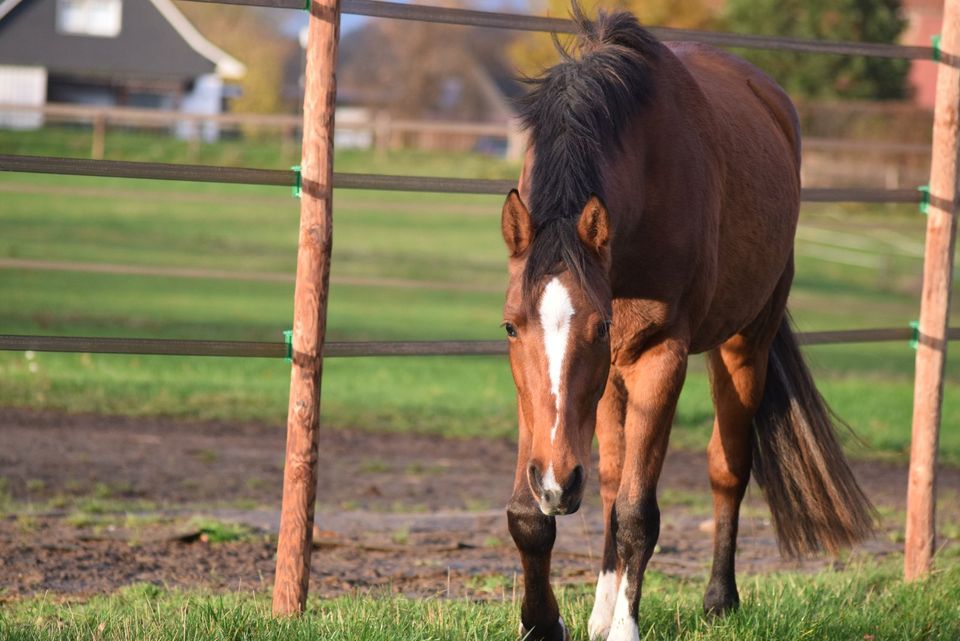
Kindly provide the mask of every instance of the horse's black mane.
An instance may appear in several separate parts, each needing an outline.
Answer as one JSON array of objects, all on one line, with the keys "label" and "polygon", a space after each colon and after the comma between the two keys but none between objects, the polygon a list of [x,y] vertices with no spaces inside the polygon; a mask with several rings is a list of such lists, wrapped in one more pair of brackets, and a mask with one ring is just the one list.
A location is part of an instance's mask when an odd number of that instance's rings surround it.
[{"label": "horse's black mane", "polygon": [[565,265],[584,284],[589,261],[586,249],[577,237],[576,224],[582,209],[592,194],[604,198],[602,174],[611,152],[617,150],[623,129],[649,97],[648,64],[657,56],[658,42],[630,13],[600,14],[596,21],[589,20],[575,0],[570,13],[578,26],[578,38],[572,53],[556,42],[563,60],[537,77],[524,79],[533,89],[517,102],[522,126],[529,131],[535,154],[531,183],[529,207],[535,228],[535,236],[527,259],[524,277],[525,299],[532,300],[533,290],[544,277]]}]

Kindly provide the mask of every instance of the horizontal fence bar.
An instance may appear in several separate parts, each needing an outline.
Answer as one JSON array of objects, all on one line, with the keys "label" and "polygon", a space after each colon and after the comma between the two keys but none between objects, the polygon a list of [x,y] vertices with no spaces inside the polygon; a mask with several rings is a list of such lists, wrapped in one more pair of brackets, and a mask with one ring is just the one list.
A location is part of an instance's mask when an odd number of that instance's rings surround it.
[{"label": "horizontal fence bar", "polygon": [[919,203],[923,194],[916,189],[885,189],[863,188],[802,188],[801,193],[801,198],[804,202],[835,203],[845,202],[852,203]]},{"label": "horizontal fence bar", "polygon": [[507,343],[504,339],[492,341],[421,341],[399,342],[327,342],[324,347],[324,356],[335,357],[407,356],[470,356],[503,355],[507,354]]},{"label": "horizontal fence bar", "polygon": [[[909,46],[880,43],[817,40],[658,27],[647,27],[653,34],[664,40],[681,40],[705,43],[717,46],[870,57],[933,60],[933,48],[926,46]],[[343,0],[341,7],[342,13],[375,17],[467,26],[499,28],[513,30],[570,33],[576,31],[572,21],[566,19],[507,13],[482,11],[370,0]],[[202,2],[304,10],[304,0],[193,0]]]},{"label": "horizontal fence bar", "polygon": [[[299,129],[302,125],[302,115],[277,113],[270,114],[232,113],[206,114],[144,108],[48,103],[37,105],[10,103],[0,105],[0,113],[26,114],[42,114],[46,120],[91,123],[101,121],[107,124],[118,124],[142,127],[166,127],[183,123],[213,123],[225,126],[249,126],[282,129]],[[371,130],[386,129],[390,132],[480,136],[489,136],[507,138],[512,132],[507,124],[467,121],[396,119],[388,117],[382,120],[374,118],[359,120],[342,119],[336,123],[336,130]]]},{"label": "horizontal fence bar", "polygon": [[[252,6],[270,8],[305,10],[309,5],[309,0],[192,0],[190,1],[212,4],[234,5],[241,6]],[[342,8],[340,13],[345,13]]]},{"label": "horizontal fence bar", "polygon": [[334,173],[334,188],[425,192],[500,195],[504,196],[517,186],[517,181],[513,180],[470,179],[456,178],[377,175],[373,174]]},{"label": "horizontal fence bar", "polygon": [[229,113],[207,114],[135,107],[128,107],[85,105],[66,103],[48,103],[37,105],[9,103],[0,105],[0,113],[38,113],[48,119],[75,122],[91,122],[102,120],[108,123],[121,123],[126,125],[147,126],[168,126],[180,123],[214,123],[227,126],[254,126],[284,128],[294,128],[302,126],[302,116],[295,114],[281,114]]},{"label": "horizontal fence bar", "polygon": [[[0,335],[0,351],[22,351],[153,355],[283,358],[287,355],[287,345],[281,342],[224,341],[160,339],[82,337],[14,335]],[[403,341],[397,342],[325,342],[324,357],[407,356],[472,355],[506,355],[506,341]]]},{"label": "horizontal fence bar", "polygon": [[265,358],[283,358],[286,354],[286,344],[281,342],[221,341],[129,338],[8,335],[0,335],[0,350],[14,351],[61,352],[151,355],[248,357]]},{"label": "horizontal fence bar", "polygon": [[907,326],[906,328],[887,328],[856,330],[842,330],[806,332],[798,334],[798,342],[803,345],[823,345],[880,342],[909,341],[913,336],[913,330]]},{"label": "horizontal fence bar", "polygon": [[[0,351],[22,351],[157,355],[281,358],[287,355],[287,345],[281,342],[224,341],[161,339],[81,337],[18,335],[0,335]],[[506,340],[488,341],[405,341],[382,342],[326,342],[324,349],[324,357],[431,356],[472,356],[503,355],[507,353]],[[803,332],[798,334],[799,343],[809,346],[903,341],[908,342],[915,336],[912,328],[879,328],[867,329]],[[952,340],[960,339],[960,328],[951,328],[947,336]]]},{"label": "horizontal fence bar", "polygon": [[[0,104],[0,113],[38,113],[49,119],[61,121],[86,123],[102,120],[109,124],[114,123],[147,127],[166,127],[181,123],[214,123],[226,126],[249,126],[296,129],[302,125],[302,116],[294,114],[261,114],[239,113],[202,114],[144,108],[80,105],[61,103],[48,103],[41,105],[17,104]],[[401,119],[387,118],[381,120],[370,118],[362,120],[343,119],[336,124],[337,130],[364,131],[386,130],[392,133],[420,133],[508,138],[513,131],[508,124],[466,121]],[[932,148],[929,143],[911,143],[835,138],[819,138],[807,136],[803,138],[803,151],[845,152],[930,155]]]},{"label": "horizontal fence bar", "polygon": [[[39,173],[221,183],[282,186],[291,186],[294,182],[294,175],[292,171],[195,165],[83,159],[0,154],[0,171]],[[334,188],[447,193],[504,195],[516,186],[516,181],[500,180],[381,175],[353,173],[334,173]],[[809,202],[916,203],[920,202],[921,193],[913,189],[832,189],[811,188],[802,190],[802,200]]]},{"label": "horizontal fence bar", "polygon": [[1,154],[0,159],[0,171],[22,172],[105,177],[128,178],[260,185],[291,186],[295,180],[292,171],[246,168],[222,167],[216,166],[84,159]]},{"label": "horizontal fence bar", "polygon": [[932,152],[932,146],[928,143],[917,143],[865,140],[805,137],[802,141],[802,151],[852,153],[907,154],[930,156]]}]

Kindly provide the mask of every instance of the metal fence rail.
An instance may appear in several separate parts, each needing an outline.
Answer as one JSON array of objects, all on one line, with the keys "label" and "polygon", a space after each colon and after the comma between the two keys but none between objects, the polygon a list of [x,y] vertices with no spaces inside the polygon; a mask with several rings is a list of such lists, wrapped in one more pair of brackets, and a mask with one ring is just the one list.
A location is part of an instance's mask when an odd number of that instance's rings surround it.
[{"label": "metal fence rail", "polygon": [[[819,40],[657,27],[647,27],[650,32],[663,40],[682,40],[705,43],[717,46],[827,54],[915,60],[933,60],[934,51],[932,47],[899,45],[879,43]],[[519,14],[416,5],[408,5],[378,0],[342,0],[341,13],[376,17],[468,26],[497,28],[515,30],[566,33],[575,32],[571,20]],[[222,0],[192,0],[199,2],[304,10],[308,0]]]},{"label": "metal fence rail", "polygon": [[[282,170],[104,160],[0,154],[0,171],[90,176],[278,186],[293,186],[296,180],[295,172]],[[333,173],[334,188],[447,193],[505,195],[516,186],[516,181],[500,180],[405,176],[352,173]],[[922,194],[915,189],[893,189],[841,188],[831,189],[811,188],[802,190],[802,199],[808,202],[915,203],[921,202]]]},{"label": "metal fence rail", "polygon": [[[288,355],[288,348],[285,342],[273,342],[88,337],[20,335],[0,335],[0,351],[26,351],[84,353],[272,358],[281,358]],[[480,341],[450,341],[334,342],[325,342],[324,357],[439,356],[476,356],[503,355],[507,353],[507,342],[502,340]],[[798,340],[803,346],[906,341],[916,338],[914,330],[907,327],[848,330],[818,331],[799,333]],[[952,328],[948,334],[951,339],[960,338],[960,328]]]}]

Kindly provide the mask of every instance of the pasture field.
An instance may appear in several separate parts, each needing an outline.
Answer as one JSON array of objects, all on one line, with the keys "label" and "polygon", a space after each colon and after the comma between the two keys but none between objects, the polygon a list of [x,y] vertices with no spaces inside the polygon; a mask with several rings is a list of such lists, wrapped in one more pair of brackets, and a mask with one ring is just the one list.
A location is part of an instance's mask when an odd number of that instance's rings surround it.
[{"label": "pasture field", "polygon": [[[278,188],[0,174],[0,332],[172,338],[278,340],[291,321],[298,207],[286,189]],[[505,264],[498,223],[501,198],[341,190],[337,192],[329,324],[329,340],[500,339],[500,320]],[[285,416],[289,367],[279,360],[0,353],[0,404],[108,414],[161,415],[190,419],[260,420],[281,424]],[[798,242],[798,267],[791,307],[800,330],[902,326],[917,317],[924,221],[912,207],[864,207],[824,205],[805,207]],[[454,435],[512,435],[514,428],[510,373],[501,357],[328,359],[324,379],[323,413],[327,425]],[[904,343],[809,348],[807,352],[824,394],[865,444],[852,444],[853,456],[904,457],[909,443],[914,352]],[[712,414],[703,359],[693,358],[673,437],[676,446],[699,449],[705,445]],[[395,173],[471,173],[478,159],[411,154],[381,160]],[[960,419],[956,353],[951,354],[943,422],[949,427]],[[942,430],[943,460],[960,463],[960,432]],[[338,169],[359,169],[362,158],[350,154],[338,159]],[[494,175],[508,175],[510,167],[494,165]]]},{"label": "pasture field", "polygon": [[[478,592],[467,598],[411,600],[386,594],[382,598],[359,596],[327,600],[312,599],[303,618],[277,621],[269,617],[269,596],[170,591],[151,585],[138,585],[79,604],[60,603],[46,596],[16,602],[0,612],[0,636],[11,641],[95,639],[103,641],[145,639],[154,641],[244,639],[255,641],[299,639],[343,639],[428,641],[513,640],[519,610],[508,587]],[[877,567],[855,566],[843,571],[826,571],[816,575],[774,574],[741,581],[742,608],[731,616],[715,621],[706,620],[701,612],[702,583],[648,572],[639,614],[642,640],[757,641],[773,639],[817,639],[823,641],[914,639],[952,641],[960,635],[960,564],[955,562],[923,583],[905,584],[900,580],[898,563],[894,559]],[[586,639],[586,624],[592,604],[591,590],[578,586],[559,591],[560,609],[575,639]],[[486,601],[481,608],[476,605],[477,598]]]}]

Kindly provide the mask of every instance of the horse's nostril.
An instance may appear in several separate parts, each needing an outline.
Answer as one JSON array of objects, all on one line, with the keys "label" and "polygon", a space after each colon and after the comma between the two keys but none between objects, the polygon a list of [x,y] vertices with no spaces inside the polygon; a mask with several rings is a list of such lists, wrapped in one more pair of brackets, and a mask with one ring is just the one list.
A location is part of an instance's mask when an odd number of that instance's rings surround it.
[{"label": "horse's nostril", "polygon": [[580,490],[584,480],[584,471],[582,465],[577,465],[571,473],[563,489],[564,494],[568,496],[574,494]]},{"label": "horse's nostril", "polygon": [[541,473],[536,463],[530,463],[527,471],[529,484],[535,495],[537,495],[541,493],[543,486]]}]

